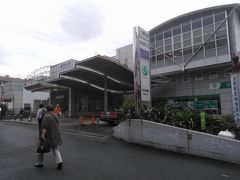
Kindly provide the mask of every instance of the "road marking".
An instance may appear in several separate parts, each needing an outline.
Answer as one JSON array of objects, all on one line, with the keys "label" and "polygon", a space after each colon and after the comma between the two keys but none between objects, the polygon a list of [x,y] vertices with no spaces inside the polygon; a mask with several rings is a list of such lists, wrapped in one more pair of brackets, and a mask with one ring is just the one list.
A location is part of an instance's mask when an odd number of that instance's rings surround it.
[{"label": "road marking", "polygon": [[74,131],[63,129],[62,129],[64,132],[77,135],[88,137],[93,138],[105,139],[109,137],[111,136],[109,136],[95,133],[91,133],[85,132]]},{"label": "road marking", "polygon": [[221,174],[222,177],[228,178],[229,176],[225,174]]}]

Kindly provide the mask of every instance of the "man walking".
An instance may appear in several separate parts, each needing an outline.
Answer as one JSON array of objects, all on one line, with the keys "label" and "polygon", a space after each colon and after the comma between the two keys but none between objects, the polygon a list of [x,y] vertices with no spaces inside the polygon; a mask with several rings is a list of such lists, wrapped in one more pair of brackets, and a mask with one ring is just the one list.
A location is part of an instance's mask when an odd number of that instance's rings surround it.
[{"label": "man walking", "polygon": [[[61,154],[58,148],[58,146],[62,144],[62,142],[59,130],[59,122],[58,118],[54,112],[53,114],[53,109],[55,108],[51,105],[47,105],[49,106],[46,106],[47,111],[43,118],[43,120],[41,126],[41,139],[43,140],[47,140],[49,143],[54,157],[56,162],[57,166],[58,169],[62,169],[62,165],[63,166]],[[44,155],[43,153],[39,153],[38,156],[38,161],[36,165],[35,163],[35,167],[43,167],[43,163]]]},{"label": "man walking", "polygon": [[36,115],[36,119],[38,120],[39,130],[39,136],[41,136],[41,126],[43,117],[45,113],[44,105],[42,103],[41,105],[40,103],[39,108]]}]

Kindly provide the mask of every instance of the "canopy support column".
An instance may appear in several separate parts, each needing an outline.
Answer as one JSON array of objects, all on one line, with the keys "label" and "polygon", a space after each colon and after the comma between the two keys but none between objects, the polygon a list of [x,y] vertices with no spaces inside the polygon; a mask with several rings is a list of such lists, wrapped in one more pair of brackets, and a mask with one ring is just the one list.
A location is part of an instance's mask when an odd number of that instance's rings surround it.
[{"label": "canopy support column", "polygon": [[105,74],[104,79],[104,111],[107,111],[108,109],[108,100],[107,87],[107,78]]}]

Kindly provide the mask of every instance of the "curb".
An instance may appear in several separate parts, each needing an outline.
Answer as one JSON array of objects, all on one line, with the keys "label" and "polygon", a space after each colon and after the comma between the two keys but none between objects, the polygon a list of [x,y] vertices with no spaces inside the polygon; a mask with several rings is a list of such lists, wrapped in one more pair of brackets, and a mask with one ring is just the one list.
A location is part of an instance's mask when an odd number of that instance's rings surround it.
[{"label": "curb", "polygon": [[2,122],[9,122],[21,124],[35,125],[36,125],[39,123],[31,121],[27,121],[13,120],[2,120]]}]

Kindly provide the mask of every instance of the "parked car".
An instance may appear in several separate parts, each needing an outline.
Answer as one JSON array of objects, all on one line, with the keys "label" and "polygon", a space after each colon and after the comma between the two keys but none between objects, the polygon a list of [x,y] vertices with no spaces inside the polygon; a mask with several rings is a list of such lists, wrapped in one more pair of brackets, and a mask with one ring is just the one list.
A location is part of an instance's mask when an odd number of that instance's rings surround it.
[{"label": "parked car", "polygon": [[104,111],[100,112],[100,116],[99,114],[100,120],[107,122],[112,125],[117,124],[120,122],[121,114],[122,116],[123,110],[120,108],[112,108],[107,111]]}]

